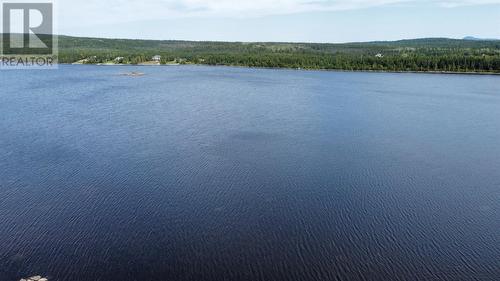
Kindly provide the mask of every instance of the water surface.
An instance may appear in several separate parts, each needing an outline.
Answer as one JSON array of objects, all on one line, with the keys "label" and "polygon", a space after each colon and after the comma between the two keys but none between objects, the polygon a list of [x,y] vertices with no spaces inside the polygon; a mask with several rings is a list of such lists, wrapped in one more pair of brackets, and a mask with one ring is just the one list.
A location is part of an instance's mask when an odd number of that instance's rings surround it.
[{"label": "water surface", "polygon": [[[9,281],[36,274],[49,276],[51,281],[190,280],[194,281],[345,280],[447,280],[451,281],[500,280],[500,77],[492,76],[314,72],[216,67],[124,67],[62,66],[56,71],[2,71],[0,77],[0,281]],[[132,71],[145,72],[143,77],[126,77],[118,74]]]}]

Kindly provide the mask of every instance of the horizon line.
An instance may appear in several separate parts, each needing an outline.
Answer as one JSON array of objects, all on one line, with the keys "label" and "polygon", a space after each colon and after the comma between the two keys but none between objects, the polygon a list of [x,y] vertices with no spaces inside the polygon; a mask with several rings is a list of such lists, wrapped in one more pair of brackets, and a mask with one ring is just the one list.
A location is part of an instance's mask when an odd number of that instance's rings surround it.
[{"label": "horizon line", "polygon": [[[153,41],[190,42],[203,42],[226,43],[271,43],[294,44],[347,44],[370,43],[399,42],[403,41],[420,40],[435,40],[442,39],[446,40],[469,41],[500,41],[500,39],[494,38],[478,38],[474,36],[466,36],[461,38],[445,37],[427,37],[405,38],[393,40],[382,40],[360,41],[333,42],[293,41],[239,41],[237,40],[233,41],[229,40],[225,41],[221,40],[195,40],[173,39],[156,39],[113,37],[109,37],[105,36],[101,37],[93,36],[82,36],[63,34],[37,34],[39,35],[63,37],[97,39],[120,40],[130,40]],[[0,35],[8,34],[27,35],[22,33],[0,33]],[[33,33],[28,35],[34,35]]]}]

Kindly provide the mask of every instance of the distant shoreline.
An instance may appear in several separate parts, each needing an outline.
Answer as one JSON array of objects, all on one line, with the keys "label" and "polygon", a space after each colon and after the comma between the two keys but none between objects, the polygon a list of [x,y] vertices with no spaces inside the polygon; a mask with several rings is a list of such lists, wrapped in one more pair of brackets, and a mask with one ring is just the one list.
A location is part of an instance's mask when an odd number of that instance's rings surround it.
[{"label": "distant shoreline", "polygon": [[439,75],[437,74],[458,75],[488,75],[499,76],[500,72],[463,72],[441,71],[401,71],[379,70],[359,70],[337,69],[318,69],[304,68],[296,69],[298,68],[276,67],[258,67],[252,66],[230,65],[219,65],[197,64],[112,64],[100,63],[92,64],[88,63],[84,64],[66,63],[59,63],[59,65],[76,65],[80,66],[85,65],[91,66],[108,67],[124,66],[125,67],[157,67],[188,66],[216,67],[228,67],[237,68],[256,69],[283,70],[306,71],[336,72],[343,72],[350,73],[348,72],[373,73],[383,73],[406,74],[432,74]]},{"label": "distant shoreline", "polygon": [[333,44],[307,43],[264,43],[177,41],[127,40],[59,36],[58,60],[62,63],[105,64],[190,64],[236,66],[262,68],[320,70],[387,72],[403,73],[408,72],[420,73],[483,74],[493,74],[500,73],[500,41],[484,41],[458,40],[442,38],[429,38],[380,42]]}]

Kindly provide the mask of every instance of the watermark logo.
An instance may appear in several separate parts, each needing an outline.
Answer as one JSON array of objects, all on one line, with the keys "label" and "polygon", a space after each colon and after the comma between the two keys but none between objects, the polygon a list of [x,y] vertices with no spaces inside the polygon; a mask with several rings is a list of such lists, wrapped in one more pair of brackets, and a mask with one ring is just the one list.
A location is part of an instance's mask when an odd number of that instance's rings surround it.
[{"label": "watermark logo", "polygon": [[54,34],[54,6],[52,2],[41,2],[31,3],[15,1],[2,1],[1,10],[2,20],[2,25],[0,55],[0,69],[48,69],[57,67],[57,38]]}]

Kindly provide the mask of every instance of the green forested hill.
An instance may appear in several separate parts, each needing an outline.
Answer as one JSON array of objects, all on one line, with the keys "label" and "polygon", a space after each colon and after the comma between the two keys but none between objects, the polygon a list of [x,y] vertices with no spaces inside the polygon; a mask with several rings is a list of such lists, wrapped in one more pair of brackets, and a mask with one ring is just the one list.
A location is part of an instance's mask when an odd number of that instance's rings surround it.
[{"label": "green forested hill", "polygon": [[439,71],[462,72],[493,72],[500,73],[500,41],[460,40],[441,38],[420,39],[385,42],[352,43],[338,44],[296,43],[261,43],[172,41],[83,38],[59,36],[59,61],[65,63],[71,63],[83,60],[87,63],[102,63],[111,62],[118,57],[124,57],[120,62],[128,64],[133,64],[149,61],[153,55],[162,55],[162,63],[174,62],[219,65],[229,65],[259,67],[278,67],[314,69],[373,70],[396,71]]}]

